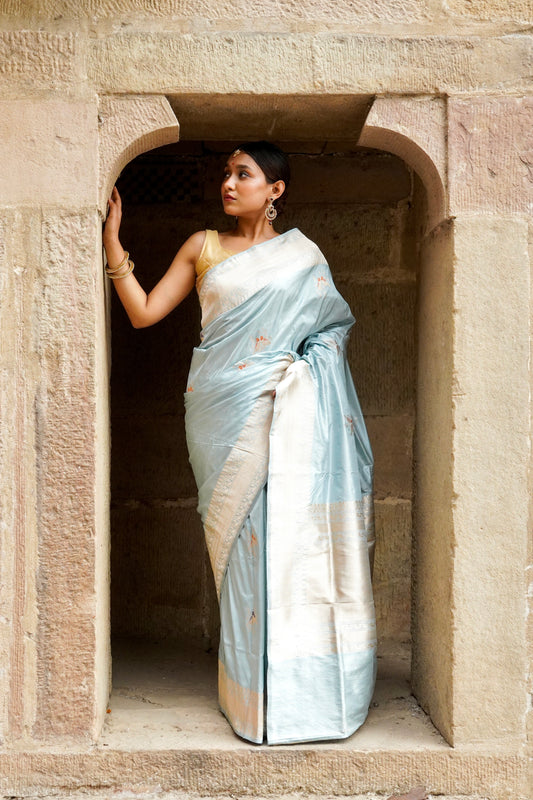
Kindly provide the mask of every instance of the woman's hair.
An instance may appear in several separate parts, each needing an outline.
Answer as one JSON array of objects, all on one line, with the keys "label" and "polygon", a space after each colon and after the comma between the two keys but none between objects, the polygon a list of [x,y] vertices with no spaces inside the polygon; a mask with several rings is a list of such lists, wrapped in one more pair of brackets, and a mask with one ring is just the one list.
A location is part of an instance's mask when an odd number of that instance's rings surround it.
[{"label": "woman's hair", "polygon": [[262,141],[247,142],[240,144],[237,149],[250,155],[263,172],[268,183],[274,183],[281,179],[285,184],[285,190],[281,197],[273,202],[279,214],[283,210],[290,181],[290,168],[288,159],[285,153],[277,146],[267,141],[261,140]]}]

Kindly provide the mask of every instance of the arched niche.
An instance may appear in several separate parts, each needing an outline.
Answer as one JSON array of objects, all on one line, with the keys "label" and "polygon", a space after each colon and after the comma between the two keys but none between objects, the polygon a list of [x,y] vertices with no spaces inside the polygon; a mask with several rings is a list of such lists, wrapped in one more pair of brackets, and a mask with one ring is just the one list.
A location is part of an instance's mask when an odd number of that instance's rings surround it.
[{"label": "arched niche", "polygon": [[[446,656],[450,642],[449,583],[452,566],[447,551],[451,531],[449,513],[451,489],[447,478],[451,456],[451,430],[448,403],[451,375],[450,324],[451,316],[451,270],[450,228],[446,222],[444,101],[437,99],[378,98],[371,107],[371,98],[324,98],[321,104],[314,98],[278,98],[272,111],[271,98],[249,98],[236,105],[235,98],[216,97],[207,107],[205,98],[170,98],[171,106],[165,98],[105,98],[101,113],[104,144],[101,149],[100,211],[104,212],[105,200],[120,170],[139,154],[177,139],[178,125],[172,110],[177,110],[185,127],[188,120],[191,140],[216,127],[221,139],[237,128],[247,139],[261,135],[261,127],[254,129],[270,107],[268,137],[283,141],[298,138],[308,143],[311,154],[313,141],[327,141],[333,153],[337,142],[348,140],[374,150],[395,154],[413,170],[418,216],[414,224],[421,275],[418,292],[418,361],[417,416],[414,456],[416,467],[415,537],[413,568],[413,687],[440,730],[449,740],[453,740],[449,688],[452,677],[451,665]],[[208,127],[209,113],[218,124]],[[439,523],[439,535],[435,537],[433,528]],[[437,446],[439,459],[432,459]],[[332,103],[338,113],[332,117]],[[435,370],[435,358],[440,366]]]}]

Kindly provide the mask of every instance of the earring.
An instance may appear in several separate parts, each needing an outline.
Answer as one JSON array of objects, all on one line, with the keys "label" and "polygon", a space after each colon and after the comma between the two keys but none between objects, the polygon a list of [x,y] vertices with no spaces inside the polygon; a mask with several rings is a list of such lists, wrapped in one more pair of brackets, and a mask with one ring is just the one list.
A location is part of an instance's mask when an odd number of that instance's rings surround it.
[{"label": "earring", "polygon": [[273,198],[269,198],[269,202],[265,211],[265,216],[271,225],[272,221],[276,219],[277,215],[277,211],[273,203]]}]

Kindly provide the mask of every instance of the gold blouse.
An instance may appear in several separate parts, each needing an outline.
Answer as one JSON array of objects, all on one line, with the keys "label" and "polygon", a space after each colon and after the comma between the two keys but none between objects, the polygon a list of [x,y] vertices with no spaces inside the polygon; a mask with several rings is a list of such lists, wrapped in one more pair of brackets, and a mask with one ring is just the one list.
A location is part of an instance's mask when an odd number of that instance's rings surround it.
[{"label": "gold blouse", "polygon": [[196,264],[196,272],[197,278],[196,282],[197,288],[200,288],[202,282],[205,275],[210,269],[229,257],[236,254],[224,249],[221,245],[217,230],[206,230],[206,237],[200,255]]}]

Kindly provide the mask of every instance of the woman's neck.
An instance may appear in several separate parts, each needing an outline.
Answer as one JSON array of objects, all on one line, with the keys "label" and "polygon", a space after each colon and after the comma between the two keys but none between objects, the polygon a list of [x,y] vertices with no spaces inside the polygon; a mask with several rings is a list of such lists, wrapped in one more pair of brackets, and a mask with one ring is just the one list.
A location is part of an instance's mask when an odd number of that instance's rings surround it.
[{"label": "woman's neck", "polygon": [[252,219],[239,217],[237,225],[233,231],[227,233],[231,236],[237,238],[243,238],[253,244],[272,238],[279,235],[267,221],[262,213],[259,217]]}]

